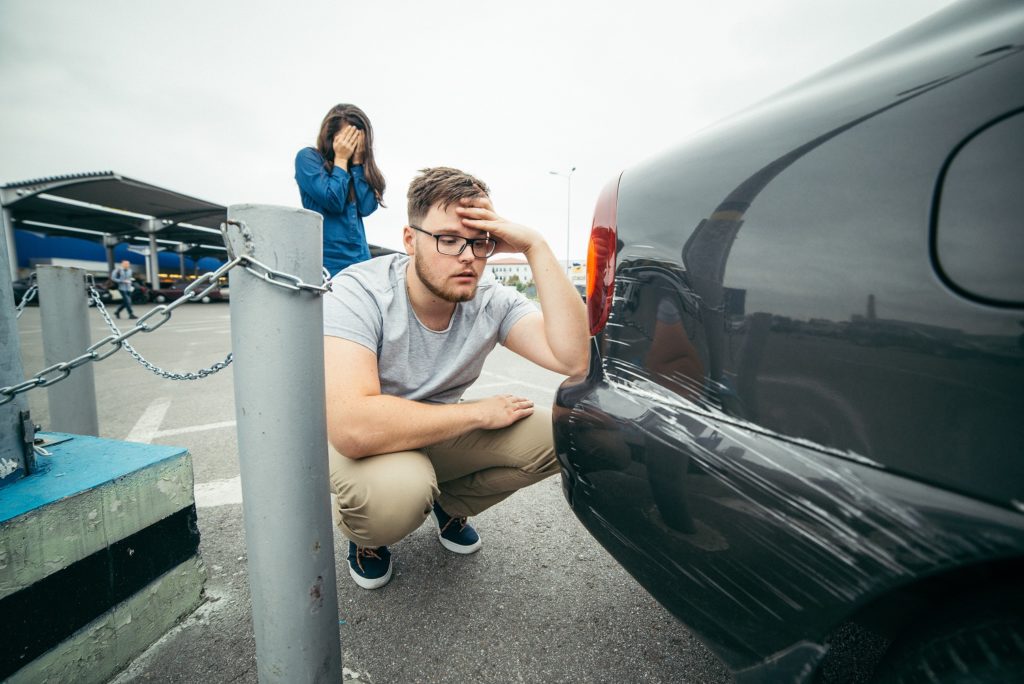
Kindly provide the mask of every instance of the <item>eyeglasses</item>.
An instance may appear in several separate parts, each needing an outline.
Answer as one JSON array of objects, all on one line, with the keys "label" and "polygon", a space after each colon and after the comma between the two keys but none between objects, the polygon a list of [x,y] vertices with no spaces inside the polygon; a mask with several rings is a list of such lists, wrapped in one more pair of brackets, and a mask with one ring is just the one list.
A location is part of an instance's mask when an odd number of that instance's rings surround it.
[{"label": "eyeglasses", "polygon": [[496,249],[497,243],[495,239],[489,237],[483,238],[466,238],[456,235],[434,234],[410,223],[410,227],[417,231],[435,238],[437,251],[443,255],[458,256],[463,253],[468,244],[471,248],[472,254],[477,258],[486,258],[492,255]]}]

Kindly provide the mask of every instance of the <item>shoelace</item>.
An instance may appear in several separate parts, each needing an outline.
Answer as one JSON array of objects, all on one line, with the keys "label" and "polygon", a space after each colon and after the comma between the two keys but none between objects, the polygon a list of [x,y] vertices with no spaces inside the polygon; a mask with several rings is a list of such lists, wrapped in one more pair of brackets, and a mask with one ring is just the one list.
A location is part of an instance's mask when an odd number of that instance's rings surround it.
[{"label": "shoelace", "polygon": [[356,552],[356,564],[361,572],[366,572],[362,564],[362,557],[365,556],[369,558],[380,560],[381,556],[377,552],[376,548],[362,547],[357,547]]},{"label": "shoelace", "polygon": [[443,534],[453,522],[458,521],[460,526],[458,531],[462,531],[466,526],[468,521],[468,517],[450,517],[449,519],[440,530],[440,533]]}]

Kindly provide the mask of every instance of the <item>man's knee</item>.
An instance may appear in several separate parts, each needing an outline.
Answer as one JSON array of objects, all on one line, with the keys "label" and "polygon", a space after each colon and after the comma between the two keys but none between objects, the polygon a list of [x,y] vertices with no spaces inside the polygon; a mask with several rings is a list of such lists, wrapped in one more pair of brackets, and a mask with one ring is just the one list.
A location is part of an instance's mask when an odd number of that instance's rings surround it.
[{"label": "man's knee", "polygon": [[544,477],[558,472],[558,465],[554,446],[551,415],[549,411],[539,408],[535,413],[513,426],[519,428],[511,437],[515,446],[514,450],[520,454],[521,461],[518,467],[525,472]]},{"label": "man's knee", "polygon": [[432,470],[427,459],[419,454],[411,458],[402,458],[400,454],[386,454],[348,463],[336,463],[332,457],[331,481],[333,490],[337,496],[337,507],[342,529],[351,540],[362,546],[378,546],[391,544],[403,538],[420,525],[429,513],[437,490]]}]

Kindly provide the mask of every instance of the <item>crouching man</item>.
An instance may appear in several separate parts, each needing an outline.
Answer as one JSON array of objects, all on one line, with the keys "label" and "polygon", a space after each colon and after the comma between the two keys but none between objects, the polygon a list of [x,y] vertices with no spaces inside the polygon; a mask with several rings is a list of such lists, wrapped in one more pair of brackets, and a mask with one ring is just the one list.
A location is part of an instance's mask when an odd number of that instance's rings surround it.
[{"label": "crouching man", "polygon": [[[393,574],[389,548],[432,516],[442,546],[455,553],[470,554],[482,547],[480,537],[467,520],[522,489],[556,473],[550,413],[523,397],[507,394],[461,403],[461,395],[478,378],[487,355],[498,343],[544,368],[567,375],[586,371],[589,349],[585,307],[545,240],[534,230],[496,215],[483,182],[454,168],[425,169],[412,181],[408,193],[408,223],[402,231],[406,254],[381,257],[349,267],[335,277],[324,307],[326,383],[331,485],[337,497],[341,529],[349,540],[349,573],[359,586],[370,590],[385,585]],[[513,289],[483,275],[487,257],[499,252],[523,252],[532,268],[541,309]]]}]

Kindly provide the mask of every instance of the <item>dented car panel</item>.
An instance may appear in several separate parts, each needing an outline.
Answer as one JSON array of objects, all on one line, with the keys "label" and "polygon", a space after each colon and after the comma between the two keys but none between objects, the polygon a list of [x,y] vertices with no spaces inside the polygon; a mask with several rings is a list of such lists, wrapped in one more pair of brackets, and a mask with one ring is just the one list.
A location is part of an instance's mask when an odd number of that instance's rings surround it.
[{"label": "dented car panel", "polygon": [[[1020,296],[1019,221],[1024,169],[1024,8],[1017,2],[959,4],[622,176],[618,186],[614,297],[606,327],[596,336],[589,375],[564,382],[555,401],[554,428],[566,497],[585,526],[637,579],[745,678],[808,679],[828,653],[827,635],[845,621],[871,611],[893,637],[911,628],[928,593],[950,581],[969,599],[970,572],[1000,582],[1024,564],[1024,298]],[[885,616],[886,601],[901,608]]]}]

